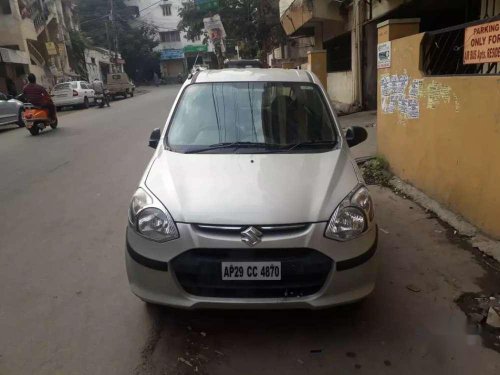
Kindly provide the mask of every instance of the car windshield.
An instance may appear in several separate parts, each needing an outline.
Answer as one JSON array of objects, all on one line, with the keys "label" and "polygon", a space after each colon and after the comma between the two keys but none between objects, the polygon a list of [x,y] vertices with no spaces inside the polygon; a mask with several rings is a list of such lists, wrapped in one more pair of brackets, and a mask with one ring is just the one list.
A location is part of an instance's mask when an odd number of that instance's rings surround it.
[{"label": "car windshield", "polygon": [[260,152],[323,152],[332,149],[336,144],[337,136],[331,115],[326,105],[322,94],[315,84],[306,83],[264,82],[229,82],[225,83],[208,83],[194,84],[186,88],[180,100],[169,127],[166,144],[172,151],[183,152],[251,153]]},{"label": "car windshield", "polygon": [[58,84],[54,87],[54,91],[59,91],[64,90],[71,89],[71,84],[69,83],[60,83],[62,84]]}]

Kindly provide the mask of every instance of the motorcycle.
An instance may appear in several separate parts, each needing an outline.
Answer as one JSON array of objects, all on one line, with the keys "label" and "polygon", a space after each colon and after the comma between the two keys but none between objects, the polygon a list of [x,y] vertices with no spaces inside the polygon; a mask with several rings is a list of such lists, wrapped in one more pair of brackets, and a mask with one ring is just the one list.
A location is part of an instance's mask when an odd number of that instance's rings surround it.
[{"label": "motorcycle", "polygon": [[53,129],[57,128],[58,123],[57,119],[53,120],[49,118],[49,113],[47,109],[34,106],[28,103],[24,105],[23,117],[26,127],[33,136],[38,135],[40,131],[44,130],[48,125]]},{"label": "motorcycle", "polygon": [[99,106],[99,108],[103,108],[105,104],[109,107],[110,106],[109,101],[109,97],[107,93],[102,94],[100,93],[96,93],[94,98],[95,104]]}]

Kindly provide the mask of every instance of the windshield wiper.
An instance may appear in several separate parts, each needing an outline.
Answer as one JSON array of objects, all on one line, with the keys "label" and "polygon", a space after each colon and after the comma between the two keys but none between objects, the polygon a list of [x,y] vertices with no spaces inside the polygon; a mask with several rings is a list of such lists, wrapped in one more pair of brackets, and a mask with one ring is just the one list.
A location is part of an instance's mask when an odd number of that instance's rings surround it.
[{"label": "windshield wiper", "polygon": [[279,152],[289,152],[297,148],[305,146],[332,146],[336,145],[336,141],[331,140],[329,141],[310,141],[300,142],[293,145],[287,149],[276,151]]},{"label": "windshield wiper", "polygon": [[210,146],[197,149],[189,150],[185,152],[186,154],[193,153],[197,153],[214,150],[227,148],[231,148],[252,147],[274,147],[279,146],[273,144],[254,142],[224,142],[226,143],[221,143],[210,145]]}]

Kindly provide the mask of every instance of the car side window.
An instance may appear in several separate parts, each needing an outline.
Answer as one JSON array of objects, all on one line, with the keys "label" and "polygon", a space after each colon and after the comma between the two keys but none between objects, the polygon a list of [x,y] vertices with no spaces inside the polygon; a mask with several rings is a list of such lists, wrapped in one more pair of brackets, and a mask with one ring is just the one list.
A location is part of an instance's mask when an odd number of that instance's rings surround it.
[{"label": "car side window", "polygon": [[0,99],[1,101],[5,101],[8,100],[6,96],[2,93],[0,93]]}]

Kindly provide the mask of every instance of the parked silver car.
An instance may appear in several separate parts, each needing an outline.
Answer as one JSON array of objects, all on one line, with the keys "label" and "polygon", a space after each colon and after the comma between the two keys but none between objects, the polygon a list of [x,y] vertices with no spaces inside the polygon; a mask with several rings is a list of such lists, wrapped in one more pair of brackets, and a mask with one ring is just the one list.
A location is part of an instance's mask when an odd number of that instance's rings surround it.
[{"label": "parked silver car", "polygon": [[132,199],[126,237],[126,266],[132,292],[147,302],[187,308],[320,308],[362,300],[374,290],[377,266],[377,231],[372,200],[348,148],[365,140],[368,135],[363,128],[353,127],[344,136],[324,90],[316,76],[306,71],[273,69],[228,69],[216,71],[201,71],[185,82],[173,106],[163,131],[157,129],[151,134],[150,145],[156,150]]},{"label": "parked silver car", "polygon": [[23,109],[23,103],[1,92],[0,93],[0,125],[16,124],[20,127],[24,127],[24,123],[22,115]]}]

